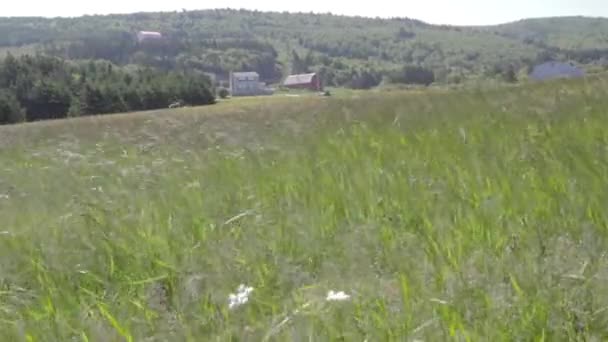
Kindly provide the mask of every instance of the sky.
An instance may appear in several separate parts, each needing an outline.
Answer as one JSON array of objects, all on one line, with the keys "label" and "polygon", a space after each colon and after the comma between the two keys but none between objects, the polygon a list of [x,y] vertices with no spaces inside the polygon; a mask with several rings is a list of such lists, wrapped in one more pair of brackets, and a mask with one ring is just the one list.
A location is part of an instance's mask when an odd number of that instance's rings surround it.
[{"label": "sky", "polygon": [[283,0],[213,0],[209,1],[193,0],[99,0],[95,1],[79,0],[1,0],[0,16],[78,16],[86,14],[102,14],[159,11],[173,11],[217,8],[257,9],[263,11],[279,11],[328,13],[380,17],[406,17],[422,20],[433,24],[480,25],[496,24],[534,17],[582,15],[600,17],[608,17],[608,0],[378,0],[372,1],[350,0],[307,0],[303,1]]}]

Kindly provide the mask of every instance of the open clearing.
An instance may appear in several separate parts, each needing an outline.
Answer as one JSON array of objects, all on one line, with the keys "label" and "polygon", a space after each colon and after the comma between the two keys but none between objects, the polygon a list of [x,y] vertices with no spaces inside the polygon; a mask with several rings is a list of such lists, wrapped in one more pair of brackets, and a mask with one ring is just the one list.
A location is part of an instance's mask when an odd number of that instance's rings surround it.
[{"label": "open clearing", "polygon": [[432,341],[457,340],[490,341],[602,340],[608,338],[608,217],[605,210],[608,199],[608,82],[598,79],[495,89],[423,93],[360,93],[353,97],[278,97],[226,102],[211,106],[0,127],[0,341],[62,341],[259,341],[263,340]]}]

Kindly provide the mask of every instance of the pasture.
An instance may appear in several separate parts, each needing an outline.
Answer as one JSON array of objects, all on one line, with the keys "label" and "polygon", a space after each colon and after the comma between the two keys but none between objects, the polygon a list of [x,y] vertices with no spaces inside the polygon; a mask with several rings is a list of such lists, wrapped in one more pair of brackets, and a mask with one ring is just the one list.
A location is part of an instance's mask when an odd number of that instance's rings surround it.
[{"label": "pasture", "polygon": [[224,101],[212,106],[84,118],[0,127],[0,341],[447,341],[547,341],[566,340],[599,341],[608,338],[608,216],[605,209],[608,202],[608,80],[594,79],[500,88],[418,92],[360,93],[334,97],[278,97]]}]

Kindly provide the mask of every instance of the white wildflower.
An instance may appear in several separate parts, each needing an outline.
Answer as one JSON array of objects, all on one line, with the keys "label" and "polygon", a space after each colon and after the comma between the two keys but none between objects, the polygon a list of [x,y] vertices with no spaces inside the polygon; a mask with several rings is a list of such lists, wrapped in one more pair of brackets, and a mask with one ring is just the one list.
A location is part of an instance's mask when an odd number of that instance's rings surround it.
[{"label": "white wildflower", "polygon": [[237,290],[237,294],[230,294],[229,297],[229,307],[230,309],[234,309],[245,304],[249,301],[249,298],[250,294],[254,291],[253,287],[249,287],[242,284],[241,284]]},{"label": "white wildflower", "polygon": [[68,213],[59,217],[60,220],[63,221],[67,220],[73,217],[73,214],[72,213]]},{"label": "white wildflower", "polygon": [[248,210],[246,211],[241,213],[229,219],[225,222],[224,221],[224,225],[229,225],[247,216],[251,215],[254,211],[252,210]]},{"label": "white wildflower", "polygon": [[8,199],[11,197],[7,194],[0,194],[0,199]]},{"label": "white wildflower", "polygon": [[329,291],[327,296],[326,299],[328,301],[346,301],[350,299],[352,297],[351,296],[342,291],[338,292],[333,291]]},{"label": "white wildflower", "polygon": [[77,273],[84,275],[88,274],[90,272],[88,271],[84,269],[83,269],[81,264],[77,264],[75,267],[77,268]]},{"label": "white wildflower", "polygon": [[60,156],[64,158],[64,162],[67,163],[71,162],[73,160],[81,160],[85,158],[85,156],[79,153],[74,152],[67,150],[62,149],[58,149],[58,151],[57,151]]},{"label": "white wildflower", "polygon": [[165,160],[161,159],[157,159],[153,161],[152,164],[154,167],[158,167],[163,165],[167,162]]},{"label": "white wildflower", "polygon": [[444,305],[449,305],[449,301],[448,303],[447,301],[435,298],[431,298],[430,300],[429,298],[429,301],[437,304]]},{"label": "white wildflower", "polygon": [[200,182],[196,181],[195,182],[189,183],[186,185],[187,190],[188,189],[197,189],[201,188],[201,186]]}]

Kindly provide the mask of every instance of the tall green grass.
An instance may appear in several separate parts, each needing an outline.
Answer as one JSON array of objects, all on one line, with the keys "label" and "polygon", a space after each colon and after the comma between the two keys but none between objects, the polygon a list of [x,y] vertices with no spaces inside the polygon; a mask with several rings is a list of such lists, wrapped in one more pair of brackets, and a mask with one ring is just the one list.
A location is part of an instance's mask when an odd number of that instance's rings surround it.
[{"label": "tall green grass", "polygon": [[[0,340],[46,341],[317,340],[379,341],[430,340],[509,341],[602,340],[608,337],[608,239],[606,208],[608,201],[608,136],[606,83],[601,80],[446,93],[365,95],[355,99],[305,99],[289,104],[250,104],[217,118],[181,112],[130,123],[127,130],[111,118],[48,127],[28,125],[7,129],[0,153]],[[248,303],[230,311],[227,298],[241,283],[255,288]],[[337,302],[325,300],[329,290],[345,291],[351,299]],[[39,138],[22,139],[33,131]]]}]

